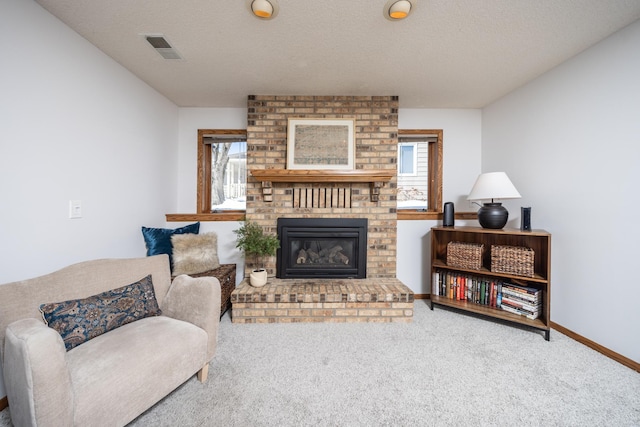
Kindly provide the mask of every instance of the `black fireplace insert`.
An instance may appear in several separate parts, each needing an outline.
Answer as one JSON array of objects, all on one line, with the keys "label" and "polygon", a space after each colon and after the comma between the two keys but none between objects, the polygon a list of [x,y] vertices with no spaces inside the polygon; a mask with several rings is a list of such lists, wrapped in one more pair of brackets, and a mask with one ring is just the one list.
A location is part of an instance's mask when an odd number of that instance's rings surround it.
[{"label": "black fireplace insert", "polygon": [[368,222],[366,218],[362,219],[344,218],[279,218],[277,224],[280,241],[280,248],[277,253],[277,260],[276,277],[281,278],[366,278],[367,232]]}]

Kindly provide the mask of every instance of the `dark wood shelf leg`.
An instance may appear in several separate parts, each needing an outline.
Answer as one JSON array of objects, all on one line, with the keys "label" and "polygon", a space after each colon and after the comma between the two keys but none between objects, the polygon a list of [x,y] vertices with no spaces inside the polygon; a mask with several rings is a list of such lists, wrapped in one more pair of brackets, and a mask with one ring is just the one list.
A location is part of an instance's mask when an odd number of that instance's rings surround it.
[{"label": "dark wood shelf leg", "polygon": [[550,330],[546,330],[545,333],[545,339],[546,341],[550,341]]}]

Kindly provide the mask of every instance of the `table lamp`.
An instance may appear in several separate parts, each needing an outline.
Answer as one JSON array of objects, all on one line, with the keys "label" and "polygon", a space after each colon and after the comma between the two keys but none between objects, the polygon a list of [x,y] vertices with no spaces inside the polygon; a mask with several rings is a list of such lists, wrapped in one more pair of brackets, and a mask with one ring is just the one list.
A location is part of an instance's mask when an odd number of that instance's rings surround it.
[{"label": "table lamp", "polygon": [[484,203],[478,211],[478,221],[483,228],[494,229],[502,229],[506,224],[508,220],[508,211],[502,204],[494,201],[494,199],[501,199],[520,198],[521,196],[506,174],[505,172],[490,172],[479,175],[470,193],[466,200],[491,200],[491,202]]}]

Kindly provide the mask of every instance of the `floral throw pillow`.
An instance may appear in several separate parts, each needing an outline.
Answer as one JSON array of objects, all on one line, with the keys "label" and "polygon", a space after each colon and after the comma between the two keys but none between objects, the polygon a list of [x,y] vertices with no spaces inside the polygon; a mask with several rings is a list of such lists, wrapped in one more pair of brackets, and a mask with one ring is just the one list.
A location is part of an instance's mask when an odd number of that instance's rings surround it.
[{"label": "floral throw pillow", "polygon": [[40,305],[40,310],[47,325],[57,331],[62,337],[67,351],[91,339],[124,325],[149,316],[156,316],[161,314],[155,295],[151,275],[129,285],[86,298],[55,303],[48,303]]}]

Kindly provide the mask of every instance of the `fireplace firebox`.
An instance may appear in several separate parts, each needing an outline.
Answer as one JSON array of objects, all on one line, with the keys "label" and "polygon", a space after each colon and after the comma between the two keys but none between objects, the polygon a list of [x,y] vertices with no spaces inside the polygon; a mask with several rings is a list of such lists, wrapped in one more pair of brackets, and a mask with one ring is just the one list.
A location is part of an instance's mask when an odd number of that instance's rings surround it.
[{"label": "fireplace firebox", "polygon": [[279,218],[277,222],[278,234],[280,241],[280,248],[277,253],[276,277],[285,279],[290,278],[366,278],[367,232],[368,223],[367,219],[341,218]]}]

